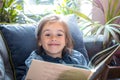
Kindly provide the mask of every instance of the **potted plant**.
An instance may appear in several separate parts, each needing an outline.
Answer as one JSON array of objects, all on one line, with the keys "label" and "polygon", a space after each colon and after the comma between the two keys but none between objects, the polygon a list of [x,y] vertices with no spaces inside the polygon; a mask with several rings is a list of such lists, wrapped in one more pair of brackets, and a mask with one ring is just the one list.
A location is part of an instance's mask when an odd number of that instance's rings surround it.
[{"label": "potted plant", "polygon": [[104,23],[100,25],[99,26],[96,30],[95,32],[96,36],[100,34],[103,34],[104,36],[104,45],[110,44],[109,43],[110,41],[114,39],[116,42],[120,42],[120,36],[119,38],[120,34],[120,22],[119,24],[120,20],[120,9],[119,11],[120,5],[120,1],[119,0],[113,1],[115,0],[104,0],[106,1],[98,0],[94,0],[94,3],[93,3],[96,7],[100,9],[103,14],[104,18]]},{"label": "potted plant", "polygon": [[120,7],[120,2],[119,0],[113,1],[115,0],[106,0],[107,4],[106,2],[107,6],[105,8],[103,3],[101,3],[101,0],[95,0],[93,1],[92,2],[94,6],[95,6],[101,10],[104,16],[105,21],[104,24],[102,24],[98,21],[95,21],[91,19],[84,14],[80,12],[67,7],[68,9],[72,11],[77,15],[78,15],[78,16],[83,18],[85,22],[84,23],[85,26],[84,26],[81,28],[82,30],[87,29],[89,28],[88,33],[87,31],[85,35],[92,35],[96,36],[96,39],[99,35],[103,35],[104,39],[103,45],[104,49],[107,45],[108,44],[109,44],[111,40],[114,40],[119,43],[120,41],[120,36],[119,38],[120,34],[120,22],[119,24],[120,20],[120,9],[119,11]]}]

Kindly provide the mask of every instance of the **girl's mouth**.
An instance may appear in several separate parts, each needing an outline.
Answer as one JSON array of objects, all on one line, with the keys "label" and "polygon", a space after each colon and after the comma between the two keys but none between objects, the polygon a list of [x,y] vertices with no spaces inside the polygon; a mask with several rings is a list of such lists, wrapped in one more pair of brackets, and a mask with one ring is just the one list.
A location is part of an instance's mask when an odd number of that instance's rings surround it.
[{"label": "girl's mouth", "polygon": [[59,46],[61,44],[47,44],[50,46]]}]

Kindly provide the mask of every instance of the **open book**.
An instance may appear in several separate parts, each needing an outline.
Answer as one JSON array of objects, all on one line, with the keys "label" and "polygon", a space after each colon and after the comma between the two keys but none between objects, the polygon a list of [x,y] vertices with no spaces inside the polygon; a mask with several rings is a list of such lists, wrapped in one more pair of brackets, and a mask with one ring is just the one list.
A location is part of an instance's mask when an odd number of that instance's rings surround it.
[{"label": "open book", "polygon": [[33,60],[26,76],[25,80],[94,80],[98,77],[100,73],[105,71],[103,70],[105,70],[107,63],[108,65],[112,58],[112,55],[118,51],[119,49],[120,51],[120,44],[117,44],[113,46],[102,51],[98,53],[94,56],[93,57],[90,61],[88,65],[88,67],[83,67],[79,65],[71,64],[69,65],[71,66],[65,66],[67,65],[53,63],[37,60]]}]

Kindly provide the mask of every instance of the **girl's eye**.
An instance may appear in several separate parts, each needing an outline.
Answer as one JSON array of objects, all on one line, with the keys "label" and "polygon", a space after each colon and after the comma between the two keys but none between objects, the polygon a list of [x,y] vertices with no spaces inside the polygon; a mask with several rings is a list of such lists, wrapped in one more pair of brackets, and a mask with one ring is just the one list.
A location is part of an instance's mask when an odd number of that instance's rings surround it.
[{"label": "girl's eye", "polygon": [[57,36],[63,36],[63,34],[57,34]]},{"label": "girl's eye", "polygon": [[45,36],[50,36],[50,34],[45,34]]}]

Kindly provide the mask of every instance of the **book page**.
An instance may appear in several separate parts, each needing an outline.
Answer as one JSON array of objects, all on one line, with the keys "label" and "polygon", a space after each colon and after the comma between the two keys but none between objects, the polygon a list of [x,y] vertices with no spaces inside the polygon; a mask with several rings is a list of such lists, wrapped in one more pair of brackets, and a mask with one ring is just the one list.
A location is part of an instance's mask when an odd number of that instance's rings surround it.
[{"label": "book page", "polygon": [[93,56],[93,57],[90,61],[88,65],[88,67],[89,67],[93,69],[100,65],[102,63],[106,63],[107,65],[110,61],[110,59],[111,59],[113,54],[115,54],[115,53],[118,49],[120,46],[119,44],[115,44],[117,45],[114,45],[98,53],[97,52],[95,56]]},{"label": "book page", "polygon": [[42,61],[38,60],[33,60],[31,65],[28,71],[26,78],[26,80],[89,80],[90,75],[91,77],[92,72],[89,70],[84,69],[80,68],[73,67],[69,66],[66,66],[62,64],[57,64],[49,62]]},{"label": "book page", "polygon": [[[119,49],[120,51],[120,45],[116,45],[108,49],[107,53],[104,55],[100,56],[100,59],[102,57],[103,58],[100,63],[95,66],[96,67],[91,68],[91,70],[93,73],[91,77],[90,76],[90,80],[94,80],[95,79],[99,76],[103,74],[104,74],[104,75],[108,73],[106,73],[107,69],[107,66],[110,62],[112,58],[112,55],[118,51]],[[110,51],[109,52],[109,50],[110,50]],[[106,54],[107,54],[107,55],[106,56]],[[104,57],[105,56],[107,57]]]}]

